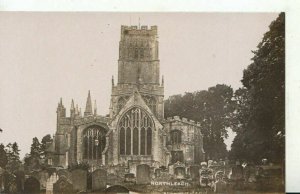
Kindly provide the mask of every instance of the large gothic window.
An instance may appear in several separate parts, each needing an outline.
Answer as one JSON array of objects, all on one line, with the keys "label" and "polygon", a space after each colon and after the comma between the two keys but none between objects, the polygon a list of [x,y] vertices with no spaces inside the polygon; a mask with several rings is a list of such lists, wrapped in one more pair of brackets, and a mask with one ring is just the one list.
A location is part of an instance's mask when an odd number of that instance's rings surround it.
[{"label": "large gothic window", "polygon": [[102,157],[102,153],[105,147],[106,138],[105,135],[105,129],[102,128],[98,126],[91,126],[84,131],[83,136],[83,159],[94,160],[101,159]]},{"label": "large gothic window", "polygon": [[120,150],[120,155],[152,155],[152,132],[154,125],[152,120],[145,111],[139,108],[132,108],[124,114],[120,120],[118,128],[119,128],[119,134],[120,142],[119,146]]}]

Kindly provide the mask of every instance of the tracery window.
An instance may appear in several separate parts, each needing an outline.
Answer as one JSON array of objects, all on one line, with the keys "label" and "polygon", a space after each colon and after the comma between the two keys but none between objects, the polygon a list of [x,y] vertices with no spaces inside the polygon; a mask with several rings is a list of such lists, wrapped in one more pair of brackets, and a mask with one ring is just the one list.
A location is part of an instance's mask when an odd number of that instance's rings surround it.
[{"label": "tracery window", "polygon": [[83,136],[83,159],[94,160],[101,159],[102,157],[102,153],[105,147],[106,140],[105,133],[105,129],[102,128],[98,126],[91,126],[84,131]]},{"label": "tracery window", "polygon": [[131,109],[124,114],[120,120],[119,125],[119,129],[120,145],[119,143],[120,151],[120,155],[152,155],[152,132],[154,125],[152,120],[145,111],[136,107]]},{"label": "tracery window", "polygon": [[182,132],[180,130],[176,129],[177,130],[174,130],[170,132],[171,134],[171,144],[176,145],[181,143],[181,141],[182,137],[181,139]]}]

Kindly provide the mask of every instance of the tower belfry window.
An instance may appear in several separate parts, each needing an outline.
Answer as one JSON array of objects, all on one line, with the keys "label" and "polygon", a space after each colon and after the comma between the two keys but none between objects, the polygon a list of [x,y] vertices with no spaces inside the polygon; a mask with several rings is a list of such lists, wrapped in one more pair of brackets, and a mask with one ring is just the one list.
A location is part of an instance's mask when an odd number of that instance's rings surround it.
[{"label": "tower belfry window", "polygon": [[[145,111],[136,107],[131,109],[124,114],[120,120],[118,127],[119,129],[119,133],[120,143],[119,145],[120,155],[152,155],[152,133],[154,126],[153,121]],[[125,130],[126,128],[126,132],[124,132]]]}]

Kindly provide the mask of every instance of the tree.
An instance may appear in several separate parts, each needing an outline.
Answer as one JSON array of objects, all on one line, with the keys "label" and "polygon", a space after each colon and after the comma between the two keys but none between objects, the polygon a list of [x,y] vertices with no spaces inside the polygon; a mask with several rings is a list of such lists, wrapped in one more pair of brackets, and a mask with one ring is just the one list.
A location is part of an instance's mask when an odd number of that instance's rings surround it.
[{"label": "tree", "polygon": [[14,144],[9,143],[6,147],[6,152],[8,163],[7,161],[6,169],[11,173],[12,173],[19,169],[19,168],[21,164],[19,153],[20,149],[19,151],[18,146],[16,142],[12,143]]},{"label": "tree", "polygon": [[37,137],[35,137],[34,136],[33,141],[31,145],[30,155],[31,157],[40,158],[41,156],[41,145]]},{"label": "tree", "polygon": [[5,168],[7,163],[8,163],[8,160],[4,145],[2,144],[0,144],[0,167],[4,169]]},{"label": "tree", "polygon": [[247,106],[237,114],[237,117],[246,118],[245,120],[240,119],[243,130],[237,130],[237,135],[232,146],[232,155],[239,155],[237,150],[244,148],[244,151],[250,153],[247,159],[257,161],[258,159],[267,158],[274,162],[281,162],[284,158],[285,122],[285,16],[282,12],[275,21],[273,21],[269,27],[269,31],[265,33],[263,39],[258,45],[256,51],[253,51],[254,55],[252,62],[244,72],[242,82],[247,91]]},{"label": "tree", "polygon": [[30,154],[26,154],[25,158],[24,159],[24,164],[25,170],[29,171],[33,170],[38,169],[42,166],[40,165],[41,153],[41,145],[37,137],[34,137],[32,141],[31,147],[30,150]]},{"label": "tree", "polygon": [[247,140],[251,135],[248,132],[250,132],[246,130],[250,114],[250,105],[249,107],[250,96],[248,90],[245,88],[240,88],[235,91],[233,98],[234,104],[234,110],[232,115],[231,116],[231,129],[237,134],[235,137],[231,146],[231,149],[229,153],[229,156],[231,160],[248,160],[252,154],[251,155],[250,150],[247,149],[246,145],[248,145]]},{"label": "tree", "polygon": [[226,85],[222,85],[218,84],[217,86],[211,87],[207,90],[199,91],[192,93],[185,93],[185,95],[178,95],[172,96],[165,101],[165,114],[167,117],[176,115],[189,118],[194,120],[200,122],[201,126],[201,131],[204,137],[203,140],[203,146],[207,157],[211,159],[215,159],[224,158],[227,154],[226,146],[223,139],[228,137],[227,128],[231,126],[230,118],[232,113],[234,109],[233,100],[232,102],[233,91],[231,87]]},{"label": "tree", "polygon": [[53,140],[50,134],[48,134],[44,136],[41,141],[40,150],[41,151],[40,155],[41,153],[40,157],[43,158],[45,157],[45,153],[47,148],[47,144],[53,141]]}]

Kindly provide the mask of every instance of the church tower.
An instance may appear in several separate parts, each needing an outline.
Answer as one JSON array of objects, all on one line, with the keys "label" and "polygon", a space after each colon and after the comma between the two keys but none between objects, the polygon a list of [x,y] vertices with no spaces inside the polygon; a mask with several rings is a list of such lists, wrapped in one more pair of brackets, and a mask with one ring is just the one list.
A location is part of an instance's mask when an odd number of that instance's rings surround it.
[{"label": "church tower", "polygon": [[160,82],[160,67],[158,45],[157,26],[151,26],[149,30],[147,26],[142,26],[139,28],[136,26],[121,26],[121,39],[119,43],[118,77],[118,81],[116,87],[114,84],[114,80],[112,80],[112,90],[110,112],[110,118],[114,117],[122,108],[126,102],[135,90],[138,90],[145,102],[151,110],[154,115],[159,119],[163,119],[164,111],[163,105],[164,89],[163,85]]}]

